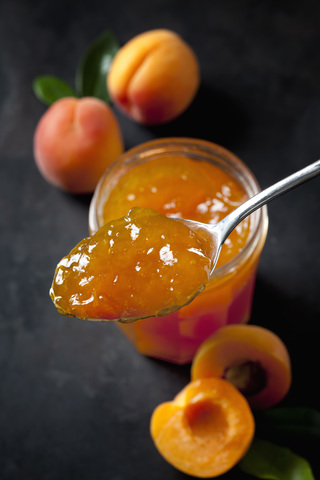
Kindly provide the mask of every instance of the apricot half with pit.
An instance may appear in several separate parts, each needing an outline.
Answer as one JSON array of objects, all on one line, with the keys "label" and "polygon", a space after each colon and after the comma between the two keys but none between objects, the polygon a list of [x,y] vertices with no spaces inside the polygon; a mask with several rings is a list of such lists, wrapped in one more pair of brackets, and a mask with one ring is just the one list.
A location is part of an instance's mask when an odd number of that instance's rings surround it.
[{"label": "apricot half with pit", "polygon": [[251,407],[257,409],[265,409],[273,406],[282,400],[289,390],[291,383],[291,364],[289,354],[286,347],[282,341],[276,334],[265,328],[254,325],[228,325],[218,330],[200,346],[192,362],[191,375],[192,380],[211,377],[219,377],[229,381],[246,397]]},{"label": "apricot half with pit", "polygon": [[190,383],[171,401],[160,404],[153,412],[150,425],[151,435],[156,447],[161,455],[173,466],[186,474],[201,478],[215,477],[224,473],[237,464],[247,451],[253,438],[255,426],[251,410],[245,398],[235,387],[225,380],[218,378],[205,378]]}]

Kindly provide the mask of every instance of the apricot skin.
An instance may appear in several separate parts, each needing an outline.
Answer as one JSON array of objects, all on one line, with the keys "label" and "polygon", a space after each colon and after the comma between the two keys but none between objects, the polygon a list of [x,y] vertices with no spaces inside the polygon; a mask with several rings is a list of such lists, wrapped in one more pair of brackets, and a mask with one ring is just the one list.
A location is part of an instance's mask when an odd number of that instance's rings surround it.
[{"label": "apricot skin", "polygon": [[48,182],[61,189],[71,193],[92,193],[99,179],[106,169],[124,150],[122,135],[116,118],[110,107],[101,100],[91,97],[86,97],[79,99],[71,97],[65,97],[52,104],[41,118],[36,128],[34,136],[34,155],[36,164],[40,172]]},{"label": "apricot skin", "polygon": [[206,378],[191,382],[171,401],[162,403],[155,409],[151,418],[150,429],[152,438],[160,454],[172,465],[186,474],[201,478],[215,477],[221,475],[234,467],[245,454],[249,448],[254,435],[255,427],[254,419],[250,408],[246,400],[235,387],[228,382],[218,378]]},{"label": "apricot skin", "polygon": [[291,384],[291,364],[289,354],[286,347],[280,338],[268,329],[254,325],[229,325],[219,329],[200,346],[193,360],[191,368],[191,380],[214,377],[227,378],[226,372],[234,371],[239,378],[234,380],[241,383],[245,378],[241,378],[241,371],[246,375],[250,364],[255,365],[263,372],[262,384],[258,390],[247,394],[243,391],[251,407],[258,410],[270,408],[282,400],[288,392]]},{"label": "apricot skin", "polygon": [[107,79],[107,87],[110,95],[116,106],[134,120],[140,123],[152,125],[168,122],[179,116],[190,105],[196,94],[200,81],[199,65],[195,54],[180,36],[170,30],[158,29],[143,33],[133,38],[120,49],[114,58]]}]

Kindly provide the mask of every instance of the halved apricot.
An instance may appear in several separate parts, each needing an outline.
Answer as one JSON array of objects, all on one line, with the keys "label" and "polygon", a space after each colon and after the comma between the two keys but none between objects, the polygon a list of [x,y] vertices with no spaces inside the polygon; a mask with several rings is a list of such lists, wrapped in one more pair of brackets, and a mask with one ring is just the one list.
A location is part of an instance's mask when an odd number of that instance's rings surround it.
[{"label": "halved apricot", "polygon": [[236,465],[248,449],[253,438],[255,426],[253,415],[246,399],[238,390],[225,380],[217,378],[208,378],[190,382],[172,401],[163,403],[154,410],[151,420],[150,430],[153,441],[160,454],[172,465],[179,470],[189,475],[202,478],[214,477],[224,473]]},{"label": "halved apricot", "polygon": [[219,329],[200,346],[192,362],[191,375],[192,380],[211,377],[219,377],[229,381],[246,397],[251,407],[257,409],[265,409],[274,405],[284,398],[291,386],[291,364],[289,354],[286,347],[282,341],[276,334],[265,328],[253,325],[229,325]]}]

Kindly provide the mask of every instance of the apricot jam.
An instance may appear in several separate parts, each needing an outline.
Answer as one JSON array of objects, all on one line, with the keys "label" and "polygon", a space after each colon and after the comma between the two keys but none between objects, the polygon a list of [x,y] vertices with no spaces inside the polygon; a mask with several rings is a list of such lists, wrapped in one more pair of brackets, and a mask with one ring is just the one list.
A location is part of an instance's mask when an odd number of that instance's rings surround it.
[{"label": "apricot jam", "polygon": [[55,305],[60,313],[86,319],[131,321],[141,318],[171,313],[192,300],[197,292],[202,290],[209,279],[211,267],[211,261],[207,256],[197,235],[182,223],[169,218],[151,209],[133,208],[125,217],[107,223],[92,236],[81,241],[57,266],[50,294]]},{"label": "apricot jam", "polygon": [[[120,178],[116,187],[111,192],[104,206],[103,215],[103,224],[115,218],[123,217],[133,206],[151,208],[171,218],[182,218],[194,220],[205,223],[217,223],[249,197],[242,186],[225,172],[216,166],[203,161],[195,161],[185,156],[173,156],[167,155],[139,165]],[[218,262],[217,268],[238,254],[245,244],[249,235],[250,221],[247,217],[230,235],[222,248]]]},{"label": "apricot jam", "polygon": [[[260,191],[259,185],[248,167],[234,154],[221,146],[203,140],[180,138],[168,138],[144,143],[126,152],[109,168],[101,179],[91,202],[89,214],[89,227],[92,234],[106,222],[123,215],[134,206],[151,208],[169,217],[179,217],[211,223],[218,222],[245,200]],[[257,265],[266,237],[268,224],[267,209],[264,207],[251,215],[232,232],[222,249],[218,265],[213,272],[206,287],[193,301],[176,312],[160,317],[152,317],[128,324],[118,323],[119,327],[140,353],[178,364],[189,363],[202,342],[222,326],[232,323],[247,323],[250,317]]]}]

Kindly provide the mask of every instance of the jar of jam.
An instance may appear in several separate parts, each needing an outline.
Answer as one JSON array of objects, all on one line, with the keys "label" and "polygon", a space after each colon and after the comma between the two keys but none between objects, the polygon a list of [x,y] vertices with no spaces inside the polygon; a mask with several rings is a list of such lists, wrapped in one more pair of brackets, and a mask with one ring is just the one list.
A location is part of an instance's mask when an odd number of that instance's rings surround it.
[{"label": "jar of jam", "polygon": [[[96,189],[91,202],[89,214],[89,230],[94,234],[103,224],[125,215],[133,207],[151,208],[169,217],[190,219],[207,223],[217,223],[243,202],[261,190],[252,172],[237,156],[223,147],[207,141],[183,138],[164,138],[142,144],[126,152],[105,172]],[[165,316],[142,319],[132,323],[116,323],[141,354],[179,364],[189,363],[202,342],[219,328],[228,324],[249,322],[257,268],[268,230],[267,206],[264,206],[242,221],[229,236],[222,248],[218,263],[205,289],[188,305],[175,312]]]}]

